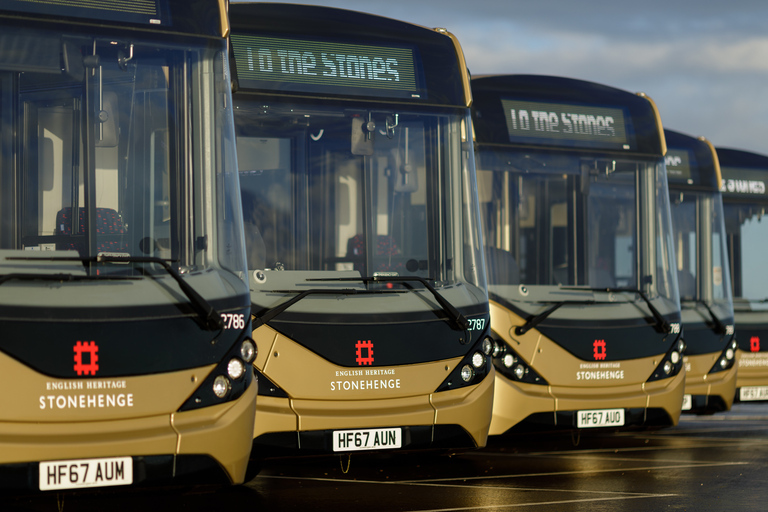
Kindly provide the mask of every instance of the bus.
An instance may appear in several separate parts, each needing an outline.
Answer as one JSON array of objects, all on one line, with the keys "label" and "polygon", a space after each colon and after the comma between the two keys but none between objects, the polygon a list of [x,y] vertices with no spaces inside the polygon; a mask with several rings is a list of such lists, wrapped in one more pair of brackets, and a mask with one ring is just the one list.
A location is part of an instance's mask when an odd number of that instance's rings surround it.
[{"label": "bus", "polygon": [[496,375],[491,435],[534,429],[570,430],[574,436],[589,428],[621,428],[675,425],[679,421],[685,380],[680,304],[677,285],[665,163],[666,144],[659,115],[651,98],[596,83],[561,77],[529,75],[498,75],[472,79],[477,174],[485,243],[492,335],[497,344],[492,354]]},{"label": "bus", "polygon": [[462,51],[455,37],[443,29],[430,29],[373,15],[334,8],[278,4],[236,3],[230,6],[236,137],[252,307],[259,408],[254,429],[254,453],[273,455],[337,455],[350,460],[352,453],[393,450],[474,448],[486,445],[493,393],[489,312],[479,221],[470,118],[471,90]]},{"label": "bus", "polygon": [[739,354],[736,400],[744,402],[768,400],[768,290],[768,272],[764,264],[765,245],[768,238],[767,224],[762,221],[768,207],[768,193],[765,188],[768,183],[768,156],[743,150],[717,147],[717,151],[722,171],[722,196],[732,284],[734,308]]},{"label": "bus", "polygon": [[666,164],[670,195],[671,216],[674,234],[676,262],[686,349],[684,360],[686,368],[685,394],[682,408],[683,412],[706,414],[729,410],[734,400],[736,382],[738,345],[735,338],[733,306],[721,194],[721,172],[714,146],[704,137],[697,138],[668,129],[664,131],[667,144]]},{"label": "bus", "polygon": [[0,6],[0,353],[0,475],[0,486],[46,491],[128,485],[200,477],[206,481],[243,482],[249,458],[257,395],[251,368],[256,348],[250,336],[250,309],[227,53],[228,22],[224,0],[103,0],[4,0]]}]

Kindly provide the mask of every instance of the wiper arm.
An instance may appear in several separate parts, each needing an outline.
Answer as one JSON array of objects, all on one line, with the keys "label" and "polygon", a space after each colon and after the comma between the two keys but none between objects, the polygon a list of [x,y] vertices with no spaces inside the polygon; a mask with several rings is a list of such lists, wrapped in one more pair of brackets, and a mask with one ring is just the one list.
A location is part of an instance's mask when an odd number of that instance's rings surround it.
[{"label": "wiper arm", "polygon": [[551,314],[565,304],[567,302],[558,302],[553,305],[541,313],[532,317],[528,319],[524,325],[515,327],[515,334],[519,336],[523,335],[531,329],[535,327],[548,317]]},{"label": "wiper arm", "polygon": [[612,293],[619,292],[625,292],[634,293],[640,296],[647,305],[656,322],[657,327],[667,334],[671,332],[671,325],[652,304],[650,300],[641,289],[633,288],[613,288],[605,287],[601,288],[597,287],[579,286],[575,286],[571,287],[561,286],[560,289],[567,290],[575,290],[592,291]]},{"label": "wiper arm", "polygon": [[337,295],[341,294],[345,295],[387,293],[396,293],[398,292],[387,290],[379,290],[375,291],[351,289],[350,288],[337,290],[327,289],[289,290],[271,290],[270,293],[298,293],[294,297],[270,309],[259,315],[254,313],[253,329],[266,324],[293,305],[310,295]]},{"label": "wiper arm", "polygon": [[89,263],[153,263],[162,267],[176,282],[189,301],[201,322],[204,329],[209,330],[221,330],[224,326],[221,316],[201,295],[194,290],[166,260],[154,257],[112,256],[99,255],[94,257],[53,257],[49,258],[31,257],[8,257],[7,260],[23,260],[27,261],[34,260],[59,261],[78,261],[85,265]]},{"label": "wiper arm", "polygon": [[308,279],[308,281],[357,281],[365,283],[376,282],[419,282],[430,292],[443,310],[460,330],[465,331],[469,329],[469,322],[465,316],[448,301],[424,278],[416,276],[382,276],[364,277],[337,278],[326,278]]},{"label": "wiper arm", "polygon": [[716,334],[721,335],[725,335],[727,331],[725,324],[718,318],[708,304],[704,300],[700,299],[696,299],[694,302],[703,306],[708,312],[714,325],[712,329]]},{"label": "wiper arm", "polygon": [[556,302],[550,307],[541,313],[528,319],[524,325],[515,327],[515,333],[519,336],[524,334],[538,325],[542,322],[555,311],[564,305],[576,305],[595,304],[595,300],[589,300],[585,301],[562,301]]}]

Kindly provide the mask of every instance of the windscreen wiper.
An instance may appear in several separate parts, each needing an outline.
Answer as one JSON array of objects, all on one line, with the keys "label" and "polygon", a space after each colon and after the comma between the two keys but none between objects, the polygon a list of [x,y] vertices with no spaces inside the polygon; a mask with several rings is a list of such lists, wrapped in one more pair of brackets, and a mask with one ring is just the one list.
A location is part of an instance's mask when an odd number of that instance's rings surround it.
[{"label": "windscreen wiper", "polygon": [[331,289],[286,290],[271,290],[267,293],[279,293],[281,294],[294,293],[298,294],[290,299],[260,314],[253,313],[254,318],[253,325],[253,329],[266,324],[293,305],[310,295],[340,295],[373,294],[398,293],[397,291],[389,290],[361,290],[345,288],[337,290]]},{"label": "windscreen wiper", "polygon": [[562,301],[554,302],[552,306],[537,315],[529,318],[524,325],[515,327],[515,334],[521,336],[538,325],[542,322],[555,311],[564,305],[576,305],[595,304],[595,300],[589,300],[587,301]]},{"label": "windscreen wiper", "polygon": [[562,302],[557,302],[543,312],[528,319],[524,325],[515,327],[515,334],[519,336],[523,335],[531,329],[535,327],[548,317],[551,314],[562,306],[567,303],[564,301],[560,301]]},{"label": "windscreen wiper", "polygon": [[[107,279],[114,280],[139,280],[140,278],[129,276],[101,276],[79,275],[68,273],[41,274],[37,273],[10,273],[0,275],[0,285],[10,281],[33,281],[37,280],[59,282],[69,282],[95,280],[103,280]],[[38,258],[30,258],[33,259],[40,259]]]},{"label": "windscreen wiper", "polygon": [[634,293],[640,296],[647,305],[656,322],[656,326],[663,332],[668,335],[672,330],[670,324],[652,304],[650,300],[641,289],[633,288],[622,288],[575,286],[561,286],[560,289],[565,290],[577,290],[599,292],[614,293],[623,292]]},{"label": "windscreen wiper", "polygon": [[465,316],[454,306],[448,301],[424,278],[416,276],[385,276],[364,277],[325,278],[309,279],[307,281],[357,281],[365,283],[378,282],[399,282],[403,283],[414,282],[419,282],[430,292],[443,310],[460,330],[465,331],[469,329],[469,322]]},{"label": "windscreen wiper", "polygon": [[[224,326],[221,316],[200,294],[196,292],[166,260],[154,257],[114,256],[99,255],[94,257],[7,257],[6,260],[15,260],[32,261],[36,260],[55,261],[79,261],[85,266],[90,263],[153,263],[162,267],[176,282],[189,301],[201,322],[203,328],[207,330],[221,330]],[[105,279],[96,275],[90,278]],[[55,274],[48,274],[55,277]]]},{"label": "windscreen wiper", "polygon": [[700,299],[694,299],[693,302],[702,305],[707,310],[714,325],[713,324],[712,330],[717,334],[722,336],[726,334],[727,330],[725,325],[715,314],[708,304],[704,300]]}]

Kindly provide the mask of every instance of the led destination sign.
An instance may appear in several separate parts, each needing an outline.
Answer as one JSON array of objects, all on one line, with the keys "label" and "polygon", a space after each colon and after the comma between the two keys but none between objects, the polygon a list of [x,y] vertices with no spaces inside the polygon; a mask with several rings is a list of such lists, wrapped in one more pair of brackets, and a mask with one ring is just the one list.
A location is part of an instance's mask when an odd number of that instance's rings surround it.
[{"label": "led destination sign", "polygon": [[689,151],[685,150],[668,149],[665,159],[668,177],[669,180],[684,181],[689,181],[691,178],[691,168]]},{"label": "led destination sign", "polygon": [[727,194],[758,196],[765,196],[768,192],[766,187],[765,172],[760,170],[752,169],[721,167],[722,177],[722,193]]},{"label": "led destination sign", "polygon": [[[34,13],[49,14],[55,14],[90,19],[90,18],[114,21],[124,21],[136,23],[143,23],[165,25],[170,21],[161,18],[161,10],[158,4],[161,0],[104,0],[100,1],[88,0],[3,0],[2,9]],[[167,19],[167,9],[162,9],[166,14]]]},{"label": "led destination sign", "polygon": [[520,101],[502,99],[501,103],[505,112],[510,141],[515,142],[535,140],[540,143],[561,144],[568,141],[573,145],[612,147],[617,145],[623,149],[630,149],[626,131],[624,114],[621,109],[603,107]]},{"label": "led destination sign", "polygon": [[238,35],[232,34],[231,39],[237,70],[238,83],[241,88],[321,93],[346,94],[362,96],[381,96],[403,98],[422,98],[423,94],[417,84],[417,60],[412,49],[397,47],[389,47],[269,37]]}]

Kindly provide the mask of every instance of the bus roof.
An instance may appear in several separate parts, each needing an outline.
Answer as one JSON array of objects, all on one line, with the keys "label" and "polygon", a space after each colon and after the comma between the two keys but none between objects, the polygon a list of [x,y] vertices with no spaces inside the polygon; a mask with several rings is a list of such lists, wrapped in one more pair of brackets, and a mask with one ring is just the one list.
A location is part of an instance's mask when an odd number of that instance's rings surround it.
[{"label": "bus roof", "polygon": [[[542,146],[608,150],[618,152],[662,156],[667,151],[660,119],[653,100],[642,94],[636,94],[597,83],[562,77],[538,75],[499,75],[472,78],[475,118],[475,135],[478,144]],[[516,114],[522,116],[517,124]]]},{"label": "bus roof", "polygon": [[720,190],[721,184],[721,173],[718,158],[713,145],[704,137],[695,137],[665,128],[665,137],[667,144],[666,165],[669,184],[671,188],[680,187],[688,188],[693,187],[700,187],[712,190]]},{"label": "bus roof", "polygon": [[179,33],[221,38],[228,36],[229,26],[226,8],[226,0],[101,0],[97,2],[90,0],[3,0],[0,4],[0,18],[20,18],[36,22],[44,21],[70,24],[82,24],[136,29],[157,32]]},{"label": "bus roof", "polygon": [[454,36],[443,29],[432,29],[375,15],[328,7],[269,3],[232,3],[229,8],[232,36],[233,75],[237,92],[255,92],[276,95],[335,97],[344,100],[354,99],[468,107],[472,103],[468,75],[461,48]]}]

